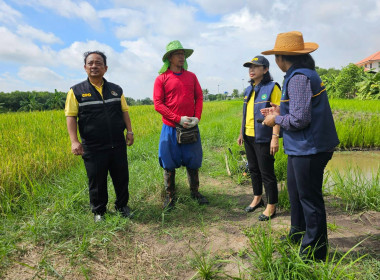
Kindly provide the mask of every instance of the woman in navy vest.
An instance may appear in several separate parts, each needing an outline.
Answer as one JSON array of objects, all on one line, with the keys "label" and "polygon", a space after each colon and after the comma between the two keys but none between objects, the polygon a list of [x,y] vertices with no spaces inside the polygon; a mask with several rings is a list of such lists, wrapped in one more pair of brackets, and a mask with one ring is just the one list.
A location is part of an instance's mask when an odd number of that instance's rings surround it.
[{"label": "woman in navy vest", "polygon": [[288,155],[287,178],[288,191],[291,208],[291,227],[288,238],[292,242],[302,241],[300,249],[300,255],[305,258],[325,259],[327,252],[327,225],[325,208],[322,191],[323,175],[325,166],[332,156],[334,149],[339,143],[331,110],[329,104],[325,87],[323,83],[315,70],[315,62],[309,53],[319,48],[317,43],[304,43],[302,33],[297,31],[278,34],[274,48],[261,54],[275,54],[276,63],[282,71],[286,73],[282,91],[281,105],[263,109],[262,113],[266,116],[263,123],[267,126],[281,125],[283,132],[284,151]]},{"label": "woman in navy vest", "polygon": [[279,125],[272,128],[260,125],[256,120],[261,120],[265,117],[261,114],[260,109],[266,108],[270,107],[270,103],[279,104],[281,96],[280,86],[274,82],[269,72],[269,62],[264,56],[256,56],[251,61],[244,63],[243,67],[249,67],[250,85],[245,89],[244,99],[242,124],[240,134],[237,141],[240,147],[244,142],[252,184],[254,197],[250,205],[245,208],[245,212],[252,212],[259,207],[263,207],[264,203],[262,197],[262,186],[264,182],[265,191],[267,198],[267,205],[265,210],[259,217],[259,221],[266,221],[275,216],[276,210],[276,204],[278,201],[278,195],[277,182],[274,170],[274,156],[279,148]]}]

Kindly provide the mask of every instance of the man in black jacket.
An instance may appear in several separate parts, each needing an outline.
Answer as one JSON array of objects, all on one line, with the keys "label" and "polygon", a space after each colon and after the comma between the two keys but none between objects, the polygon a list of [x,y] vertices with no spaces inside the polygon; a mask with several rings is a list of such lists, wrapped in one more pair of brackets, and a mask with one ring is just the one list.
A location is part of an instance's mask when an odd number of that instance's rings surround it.
[{"label": "man in black jacket", "polygon": [[[108,200],[107,185],[107,177],[109,172],[113,182],[116,195],[115,208],[125,217],[131,217],[131,210],[127,205],[129,197],[128,185],[129,181],[128,162],[127,158],[126,145],[131,146],[135,140],[128,111],[128,107],[121,88],[117,85],[109,82],[103,77],[107,70],[106,57],[102,52],[94,51],[84,53],[84,68],[88,76],[88,79],[72,87],[68,93],[66,102],[65,111],[67,126],[71,142],[71,150],[74,155],[81,155],[84,161],[89,181],[89,190],[90,202],[95,222],[103,220]],[[77,137],[77,128],[81,137],[82,144]],[[124,129],[127,129],[127,133],[124,137]]]}]

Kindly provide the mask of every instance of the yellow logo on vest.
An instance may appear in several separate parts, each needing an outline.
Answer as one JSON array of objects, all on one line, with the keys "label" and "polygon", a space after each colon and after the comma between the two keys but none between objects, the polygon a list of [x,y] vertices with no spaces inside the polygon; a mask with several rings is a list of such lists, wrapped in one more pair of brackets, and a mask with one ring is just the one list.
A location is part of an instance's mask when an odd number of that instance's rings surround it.
[{"label": "yellow logo on vest", "polygon": [[83,92],[82,97],[91,97],[91,93],[84,93]]}]

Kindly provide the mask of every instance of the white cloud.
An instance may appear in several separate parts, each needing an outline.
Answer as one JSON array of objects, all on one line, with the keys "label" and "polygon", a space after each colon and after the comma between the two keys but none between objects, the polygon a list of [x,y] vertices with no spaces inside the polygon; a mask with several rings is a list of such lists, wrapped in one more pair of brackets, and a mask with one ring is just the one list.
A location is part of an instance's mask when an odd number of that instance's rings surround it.
[{"label": "white cloud", "polygon": [[62,43],[62,41],[56,36],[53,33],[49,32],[47,33],[43,31],[27,25],[18,25],[17,29],[17,33],[21,36],[27,38],[39,40],[40,42],[50,44],[58,43]]},{"label": "white cloud", "polygon": [[94,7],[86,1],[57,0],[52,1],[50,0],[15,0],[20,4],[27,5],[37,9],[42,8],[40,7],[49,9],[62,16],[68,18],[73,18],[75,17],[80,18],[90,25],[94,28],[100,28],[100,22],[96,11]]},{"label": "white cloud", "polygon": [[63,77],[59,75],[50,69],[46,67],[23,66],[22,66],[18,72],[18,76],[24,80],[26,80],[34,83],[49,81],[59,80],[63,80]]},{"label": "white cloud", "polygon": [[[284,0],[269,1],[265,0],[246,1],[242,0],[191,0],[185,1],[153,0],[123,0],[85,1],[63,0],[52,1],[44,0],[11,0],[21,5],[28,5],[39,11],[39,15],[52,12],[70,22],[74,18],[81,18],[86,22],[78,23],[78,30],[73,30],[73,35],[82,34],[84,39],[65,40],[62,45],[51,47],[40,47],[33,42],[37,40],[45,44],[53,44],[68,36],[49,31],[48,25],[41,30],[30,24],[28,19],[33,17],[32,13],[22,18],[26,23],[20,23],[21,14],[6,4],[11,13],[8,20],[21,25],[16,31],[16,24],[0,27],[0,36],[2,40],[0,47],[0,60],[20,67],[47,67],[38,70],[41,80],[45,75],[51,79],[37,84],[29,81],[31,89],[47,87],[54,87],[60,90],[66,90],[75,83],[85,79],[86,75],[83,69],[83,52],[90,50],[100,50],[106,52],[109,68],[105,78],[122,86],[127,96],[140,99],[152,95],[153,83],[162,64],[161,59],[167,43],[176,39],[180,40],[185,48],[192,48],[196,51],[188,60],[190,70],[196,74],[203,88],[208,88],[212,94],[219,92],[230,91],[235,88],[241,90],[248,80],[248,71],[241,65],[262,51],[273,48],[277,33],[295,30],[303,32],[305,41],[317,42],[321,47],[312,54],[318,66],[339,68],[351,62],[357,61],[379,50],[380,38],[377,34],[380,20],[380,2],[375,0],[317,0],[304,1]],[[268,57],[275,80],[281,83],[284,74],[276,66],[273,55]],[[86,23],[93,27],[105,25],[108,30],[94,29],[88,33]],[[13,86],[0,77],[2,90],[5,86]],[[0,0],[0,16],[5,7],[4,1]],[[26,80],[22,80],[14,84],[25,86]],[[28,74],[27,68],[15,72]]]},{"label": "white cloud", "polygon": [[[213,14],[219,14],[230,13],[236,10],[239,10],[245,6],[247,1],[245,0],[233,0],[235,1],[227,0],[221,0],[217,1],[213,0],[192,0],[191,2],[197,3],[198,5],[208,13]],[[259,0],[253,2],[256,2],[254,3],[261,1]]]},{"label": "white cloud", "polygon": [[2,42],[0,45],[0,59],[6,61],[25,64],[29,63],[38,65],[51,64],[53,63],[55,52],[48,47],[43,47],[41,48],[36,45],[29,39],[18,36],[5,27],[0,27],[0,38],[2,38]]},{"label": "white cloud", "polygon": [[3,0],[0,0],[0,22],[2,22],[6,24],[13,24],[17,22],[22,16],[21,13],[14,9],[10,6],[6,4]]}]

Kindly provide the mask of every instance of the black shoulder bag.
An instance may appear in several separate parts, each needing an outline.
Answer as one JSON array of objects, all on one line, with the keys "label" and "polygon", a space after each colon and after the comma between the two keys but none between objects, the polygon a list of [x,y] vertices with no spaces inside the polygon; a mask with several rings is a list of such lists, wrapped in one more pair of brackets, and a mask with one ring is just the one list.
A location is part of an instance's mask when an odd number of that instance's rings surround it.
[{"label": "black shoulder bag", "polygon": [[176,132],[177,142],[180,144],[186,144],[195,143],[198,139],[199,132],[198,125],[195,126],[191,128],[187,129],[182,126],[178,124],[176,126]]}]

